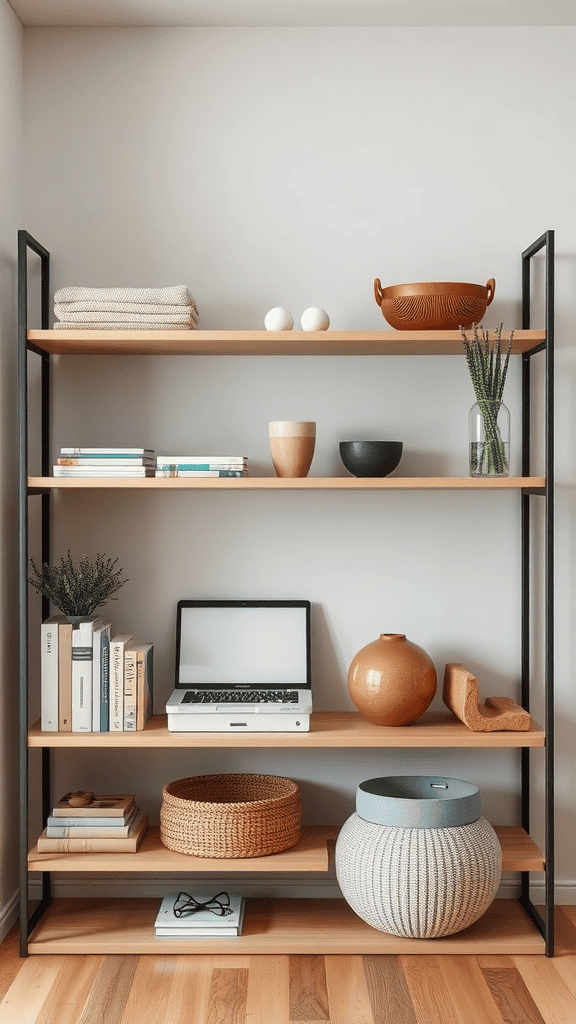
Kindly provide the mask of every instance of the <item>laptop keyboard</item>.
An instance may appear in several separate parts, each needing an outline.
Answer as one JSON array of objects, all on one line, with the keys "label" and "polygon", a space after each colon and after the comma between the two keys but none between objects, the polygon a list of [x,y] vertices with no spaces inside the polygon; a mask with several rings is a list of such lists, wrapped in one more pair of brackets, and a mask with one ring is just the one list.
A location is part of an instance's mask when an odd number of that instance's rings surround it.
[{"label": "laptop keyboard", "polygon": [[227,691],[223,690],[207,691],[188,691],[183,695],[182,704],[214,704],[231,703],[235,704],[242,703],[298,703],[298,690],[267,690],[248,690],[239,691],[235,690]]}]

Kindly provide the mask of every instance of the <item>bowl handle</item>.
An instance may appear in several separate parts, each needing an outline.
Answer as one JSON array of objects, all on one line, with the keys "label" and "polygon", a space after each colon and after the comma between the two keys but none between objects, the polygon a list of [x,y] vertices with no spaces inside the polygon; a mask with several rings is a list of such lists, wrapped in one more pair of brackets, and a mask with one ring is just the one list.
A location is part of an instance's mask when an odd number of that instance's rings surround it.
[{"label": "bowl handle", "polygon": [[495,291],[495,279],[492,278],[487,281],[486,285],[487,293],[487,306],[490,305],[494,297]]},{"label": "bowl handle", "polygon": [[382,291],[380,279],[374,279],[374,293],[376,302],[379,307],[381,306],[382,298]]}]

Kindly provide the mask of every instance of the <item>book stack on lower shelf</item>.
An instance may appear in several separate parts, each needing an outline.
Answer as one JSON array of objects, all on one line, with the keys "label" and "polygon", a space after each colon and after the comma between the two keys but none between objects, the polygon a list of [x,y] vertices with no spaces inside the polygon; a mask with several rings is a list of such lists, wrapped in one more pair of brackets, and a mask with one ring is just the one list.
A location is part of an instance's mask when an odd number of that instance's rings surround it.
[{"label": "book stack on lower shelf", "polygon": [[180,477],[248,477],[248,458],[240,456],[186,455],[158,455],[156,459],[156,476],[161,478]]},{"label": "book stack on lower shelf", "polygon": [[62,447],[57,462],[53,467],[53,476],[61,478],[153,477],[155,472],[155,458],[153,449],[141,448],[116,448],[108,447],[100,448]]},{"label": "book stack on lower shelf", "polygon": [[94,616],[75,623],[61,613],[47,619],[41,626],[41,727],[43,732],[69,732],[76,733],[142,731],[153,712],[153,682],[154,650],[152,642],[138,642],[128,633],[113,635],[111,625]]},{"label": "book stack on lower shelf", "polygon": [[71,806],[68,793],[53,808],[46,827],[38,839],[37,848],[39,853],[73,853],[110,852],[125,853],[136,852],[145,835],[148,824],[148,815],[142,813],[136,805],[134,795],[95,796],[87,806]]},{"label": "book stack on lower shelf", "polygon": [[241,935],[245,909],[245,898],[222,892],[213,896],[196,894],[192,896],[184,892],[167,894],[164,898],[154,924],[155,936],[168,938],[233,937]]}]

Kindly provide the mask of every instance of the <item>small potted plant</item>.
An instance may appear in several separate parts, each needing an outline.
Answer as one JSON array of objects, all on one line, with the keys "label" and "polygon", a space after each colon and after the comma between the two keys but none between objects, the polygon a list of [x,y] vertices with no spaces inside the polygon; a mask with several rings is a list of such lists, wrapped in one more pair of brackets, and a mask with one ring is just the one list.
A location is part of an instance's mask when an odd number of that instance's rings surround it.
[{"label": "small potted plant", "polygon": [[62,556],[58,564],[43,563],[40,570],[31,558],[33,574],[28,581],[43,597],[47,598],[71,621],[76,622],[89,619],[97,609],[116,599],[113,595],[128,581],[121,578],[122,568],[114,569],[119,559],[110,559],[99,553],[92,560],[84,553],[76,563],[72,558],[69,550],[66,557]]},{"label": "small potted plant", "polygon": [[504,360],[502,359],[501,340],[503,324],[495,332],[495,339],[490,342],[489,333],[476,325],[472,325],[472,338],[468,337],[465,330],[460,328],[470,376],[477,401],[470,411],[469,420],[470,437],[469,441],[470,475],[474,477],[495,476],[509,476],[510,419],[509,412],[502,399],[512,346],[514,331],[511,332]]}]

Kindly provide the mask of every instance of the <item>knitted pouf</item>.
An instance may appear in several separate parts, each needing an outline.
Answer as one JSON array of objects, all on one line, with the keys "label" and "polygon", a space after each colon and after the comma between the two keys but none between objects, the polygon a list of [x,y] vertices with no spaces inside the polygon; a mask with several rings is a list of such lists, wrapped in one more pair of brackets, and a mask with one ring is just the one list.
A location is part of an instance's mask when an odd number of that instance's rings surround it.
[{"label": "knitted pouf", "polygon": [[498,839],[492,827],[484,817],[466,825],[444,828],[407,828],[377,824],[363,819],[355,812],[342,827],[336,843],[336,872],[339,885],[346,900],[359,917],[378,930],[404,937],[429,938],[450,935],[463,930],[483,915],[496,895],[501,875],[501,851]]}]

